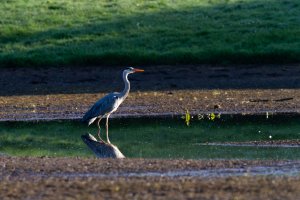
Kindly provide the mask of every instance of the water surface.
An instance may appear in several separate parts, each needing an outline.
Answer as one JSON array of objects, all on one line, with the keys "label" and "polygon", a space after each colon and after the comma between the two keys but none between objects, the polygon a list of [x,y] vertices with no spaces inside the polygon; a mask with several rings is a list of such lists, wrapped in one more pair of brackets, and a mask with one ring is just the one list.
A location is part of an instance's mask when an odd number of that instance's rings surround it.
[{"label": "water surface", "polygon": [[[279,117],[272,117],[258,116],[254,117],[236,116],[221,116],[221,118],[213,120],[192,118],[189,126],[185,125],[185,120],[179,117],[175,118],[149,118],[127,119],[114,119],[110,120],[110,139],[113,144],[117,145],[126,157],[137,158],[167,158],[200,159],[300,159],[300,148],[297,147],[281,146],[272,147],[272,146],[211,145],[204,145],[209,144],[228,142],[242,142],[259,140],[268,141],[275,140],[300,139],[300,117],[291,116]],[[80,136],[88,132],[96,135],[97,130],[94,124],[90,128],[78,121],[54,121],[50,122],[0,122],[0,153],[9,155],[24,156],[79,156],[90,157],[94,156],[93,154],[82,141]],[[104,134],[105,130],[104,120],[103,119],[102,130]]]}]

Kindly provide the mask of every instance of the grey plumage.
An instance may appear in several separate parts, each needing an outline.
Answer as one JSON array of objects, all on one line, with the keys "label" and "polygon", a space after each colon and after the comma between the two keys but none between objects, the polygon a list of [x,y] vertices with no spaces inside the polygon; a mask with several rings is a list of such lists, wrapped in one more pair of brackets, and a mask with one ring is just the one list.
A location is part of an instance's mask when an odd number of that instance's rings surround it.
[{"label": "grey plumage", "polygon": [[119,98],[120,93],[116,93],[110,93],[97,101],[89,110],[83,117],[83,121],[86,122],[88,122],[88,125],[92,124],[95,120],[97,117],[106,115],[114,109],[114,106]]},{"label": "grey plumage", "polygon": [[106,117],[106,132],[107,142],[110,143],[108,136],[108,119],[111,113],[115,112],[121,103],[125,100],[129,93],[130,89],[130,83],[128,79],[128,75],[132,73],[138,72],[142,72],[145,70],[139,69],[135,69],[131,67],[128,68],[123,71],[123,78],[125,86],[123,91],[119,93],[119,92],[110,93],[105,96],[96,102],[86,113],[83,117],[82,119],[84,122],[88,122],[88,125],[92,124],[97,118],[98,120],[97,124],[98,126],[98,134],[100,141],[105,142],[101,139],[100,134],[100,122],[103,117]]}]

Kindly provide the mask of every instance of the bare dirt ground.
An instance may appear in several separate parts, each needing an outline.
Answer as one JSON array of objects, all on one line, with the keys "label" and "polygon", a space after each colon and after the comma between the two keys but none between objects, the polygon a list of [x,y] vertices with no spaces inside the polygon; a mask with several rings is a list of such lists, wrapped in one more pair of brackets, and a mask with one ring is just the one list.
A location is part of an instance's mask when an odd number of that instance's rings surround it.
[{"label": "bare dirt ground", "polygon": [[[196,114],[216,112],[225,113],[243,113],[248,114],[267,113],[300,113],[300,69],[297,65],[281,66],[271,66],[239,66],[233,67],[225,66],[147,66],[144,73],[135,74],[130,76],[132,91],[126,100],[112,117],[133,116],[150,116],[183,114],[188,110],[192,113]],[[97,100],[109,92],[123,90],[121,75],[122,67],[79,67],[77,68],[57,68],[35,69],[22,68],[18,69],[0,69],[0,120],[4,121],[11,120],[31,120],[72,119],[81,118],[84,112]]]},{"label": "bare dirt ground", "polygon": [[[250,176],[246,174],[242,176],[207,177],[195,176],[168,176],[167,173],[183,170],[198,170],[227,168],[232,169],[238,168],[247,170],[253,167],[279,165],[285,163],[284,161],[249,161],[233,160],[229,161],[221,160],[172,160],[128,159],[121,160],[103,159],[61,158],[21,158],[1,157],[0,160],[0,198],[3,199],[297,199],[300,194],[300,178],[297,176],[293,177],[281,176]],[[111,176],[101,176],[98,174],[111,174]],[[155,176],[150,174],[159,173],[161,175]],[[141,175],[145,172],[151,175]],[[293,162],[294,165],[298,163],[299,162]],[[132,176],[130,173],[137,174]]]},{"label": "bare dirt ground", "polygon": [[[300,195],[300,176],[287,176],[253,175],[209,177],[197,176],[164,176],[164,173],[181,170],[192,170],[230,168],[242,169],[260,166],[275,166],[285,161],[248,161],[226,160],[201,161],[189,160],[146,160],[126,159],[122,160],[67,158],[40,158],[24,157],[24,158],[0,156],[0,199],[297,199]],[[130,95],[115,114],[114,117],[131,116],[158,116],[183,115],[188,109],[191,114],[218,113],[235,113],[242,114],[289,113],[298,114],[300,110],[300,68],[296,65],[269,66],[149,66],[145,67],[146,72],[130,76],[132,87]],[[0,121],[29,120],[76,119],[83,117],[83,113],[99,98],[109,92],[122,90],[123,85],[120,78],[122,67],[96,67],[58,68],[36,69],[20,68],[0,69]],[[124,175],[132,172],[137,173],[150,172],[160,172],[162,176],[132,176]],[[110,176],[98,176],[100,172]]]}]

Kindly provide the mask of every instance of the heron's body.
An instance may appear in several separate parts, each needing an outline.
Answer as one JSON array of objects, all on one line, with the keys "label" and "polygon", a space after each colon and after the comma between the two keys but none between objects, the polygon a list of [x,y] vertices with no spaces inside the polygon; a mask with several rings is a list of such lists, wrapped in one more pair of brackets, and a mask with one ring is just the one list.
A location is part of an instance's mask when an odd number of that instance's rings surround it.
[{"label": "heron's body", "polygon": [[100,120],[104,117],[106,117],[106,130],[107,142],[110,143],[108,136],[108,119],[111,113],[115,112],[123,101],[125,100],[129,93],[130,89],[130,83],[128,79],[128,75],[135,72],[141,72],[145,70],[136,69],[132,68],[129,68],[123,71],[123,78],[125,86],[123,91],[122,92],[118,92],[110,93],[105,96],[97,101],[86,113],[83,117],[83,121],[88,123],[88,125],[92,124],[97,118],[98,120],[98,135],[101,141],[103,141],[100,136],[100,124],[99,126]]},{"label": "heron's body", "polygon": [[120,105],[125,99],[122,99],[118,96],[120,96],[120,93],[114,92],[115,93],[110,93],[105,96],[97,101],[84,116],[83,119],[83,121],[88,122],[88,125],[92,124],[97,118],[101,117],[105,117],[110,114],[116,111],[117,109]]}]

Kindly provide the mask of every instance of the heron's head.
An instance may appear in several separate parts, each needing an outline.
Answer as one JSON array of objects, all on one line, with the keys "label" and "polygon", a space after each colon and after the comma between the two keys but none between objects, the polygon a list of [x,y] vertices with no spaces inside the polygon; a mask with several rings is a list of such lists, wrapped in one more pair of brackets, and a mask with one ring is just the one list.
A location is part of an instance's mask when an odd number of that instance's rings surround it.
[{"label": "heron's head", "polygon": [[143,69],[139,69],[131,67],[129,67],[125,70],[124,71],[129,74],[139,72],[144,72],[144,70]]}]

